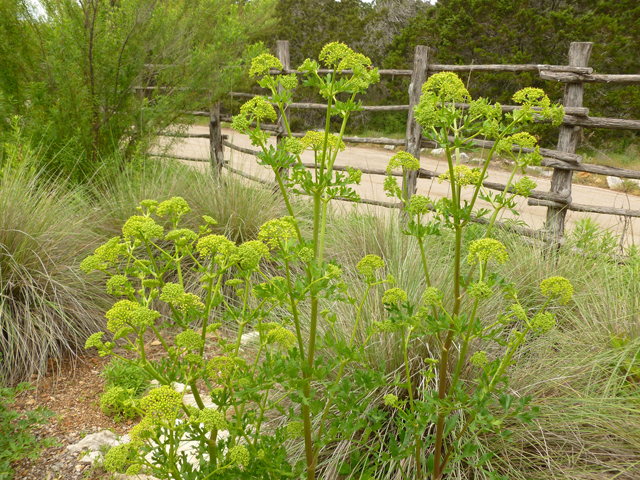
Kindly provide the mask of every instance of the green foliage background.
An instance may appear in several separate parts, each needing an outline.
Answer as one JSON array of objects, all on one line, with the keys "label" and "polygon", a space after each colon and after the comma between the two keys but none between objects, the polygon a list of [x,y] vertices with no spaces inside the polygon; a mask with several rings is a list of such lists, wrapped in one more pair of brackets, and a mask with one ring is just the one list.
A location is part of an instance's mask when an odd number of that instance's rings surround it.
[{"label": "green foliage background", "polygon": [[[0,118],[7,119],[19,114],[26,135],[33,144],[47,148],[46,165],[48,172],[69,176],[75,181],[87,181],[106,162],[114,167],[112,155],[118,151],[126,161],[137,151],[145,151],[156,135],[177,121],[184,110],[206,108],[229,90],[228,85],[232,78],[241,76],[246,60],[262,49],[254,44],[256,36],[272,28],[273,1],[198,0],[190,1],[121,0],[116,2],[108,0],[40,0],[41,10],[36,10],[25,0],[0,0],[0,62],[3,66],[0,76]],[[139,86],[156,88],[143,94],[135,89]],[[7,131],[8,123],[3,120],[0,133]]]}]

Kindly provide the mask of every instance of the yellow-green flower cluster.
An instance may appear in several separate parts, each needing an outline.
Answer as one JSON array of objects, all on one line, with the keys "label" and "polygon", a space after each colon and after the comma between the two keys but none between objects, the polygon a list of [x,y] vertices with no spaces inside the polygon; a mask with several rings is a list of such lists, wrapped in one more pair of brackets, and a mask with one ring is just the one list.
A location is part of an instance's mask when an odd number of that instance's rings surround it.
[{"label": "yellow-green flower cluster", "polygon": [[347,167],[348,171],[349,181],[356,184],[360,184],[363,172],[359,169],[355,169],[355,168],[348,166],[350,167]]},{"label": "yellow-green flower cluster", "polygon": [[278,323],[272,322],[262,324],[261,328],[256,328],[265,334],[267,344],[278,344],[287,349],[291,348],[296,344],[297,340],[296,336],[290,331]]},{"label": "yellow-green flower cluster", "polygon": [[268,75],[270,70],[271,69],[282,70],[283,67],[281,62],[277,58],[270,54],[264,53],[252,59],[251,66],[249,72],[250,77],[254,78],[259,76]]},{"label": "yellow-green flower cluster", "polygon": [[212,378],[220,380],[225,380],[231,377],[231,375],[235,372],[236,368],[236,364],[233,358],[226,356],[218,356],[208,362],[207,367],[207,374]]},{"label": "yellow-green flower cluster", "polygon": [[202,410],[194,409],[189,419],[190,423],[202,423],[205,429],[211,431],[214,429],[223,430],[227,429],[227,422],[224,415],[218,411],[210,408],[206,408]]},{"label": "yellow-green flower cluster", "polygon": [[135,292],[127,277],[123,275],[114,275],[106,282],[106,289],[107,293],[118,296],[125,295]]},{"label": "yellow-green flower cluster", "polygon": [[339,137],[330,133],[327,135],[323,132],[308,131],[300,141],[304,149],[310,148],[315,151],[319,151],[324,148],[325,136],[327,140],[327,147],[329,151],[337,149],[342,152],[347,147],[341,139],[338,143]]},{"label": "yellow-green flower cluster", "polygon": [[299,421],[293,421],[288,423],[286,427],[287,433],[288,438],[293,439],[302,437],[304,430],[303,422]]},{"label": "yellow-green flower cluster", "polygon": [[485,351],[476,351],[469,359],[472,364],[476,366],[481,368],[485,366],[488,362],[487,355]]},{"label": "yellow-green flower cluster", "polygon": [[[482,180],[482,173],[480,169],[476,168],[470,168],[465,165],[458,165],[453,167],[453,174],[456,185],[461,186],[476,185]],[[451,173],[449,169],[448,171],[438,177],[438,182],[441,183],[444,181],[451,181]]]},{"label": "yellow-green flower cluster", "polygon": [[435,306],[439,306],[441,304],[443,296],[442,292],[438,288],[434,287],[428,287],[423,294],[422,300],[425,305]]},{"label": "yellow-green flower cluster", "polygon": [[107,327],[110,331],[115,332],[128,325],[135,327],[141,328],[153,325],[154,321],[160,316],[160,313],[143,306],[136,302],[128,300],[121,300],[113,305],[111,309],[106,313],[107,323]]},{"label": "yellow-green flower cluster", "polygon": [[540,312],[534,316],[531,322],[531,326],[536,333],[542,334],[546,333],[556,326],[556,322],[555,318],[552,313],[548,312]]},{"label": "yellow-green flower cluster", "polygon": [[289,138],[285,138],[283,146],[285,151],[290,153],[294,155],[300,155],[304,151],[305,147],[302,143],[300,139],[296,138],[292,138],[288,137]]},{"label": "yellow-green flower cluster", "polygon": [[183,348],[187,350],[198,350],[204,346],[204,342],[201,335],[200,335],[191,329],[187,329],[180,333],[176,336],[175,341],[176,346]]},{"label": "yellow-green flower cluster", "polygon": [[250,119],[254,119],[259,122],[266,120],[270,120],[275,121],[277,117],[275,110],[271,103],[265,98],[260,96],[256,96],[242,105],[240,110],[241,114]]},{"label": "yellow-green flower cluster", "polygon": [[424,195],[416,194],[411,197],[408,205],[407,210],[410,214],[415,215],[423,215],[429,212],[432,208],[432,200]]},{"label": "yellow-green flower cluster", "polygon": [[214,254],[219,254],[226,258],[227,258],[236,251],[236,245],[231,241],[222,235],[210,234],[199,239],[196,246],[196,250],[199,254],[201,258],[208,258]]},{"label": "yellow-green flower cluster", "polygon": [[388,394],[383,397],[384,403],[385,405],[397,408],[398,406],[398,397],[392,394]]},{"label": "yellow-green flower cluster", "polygon": [[420,169],[420,164],[419,160],[409,153],[405,151],[398,151],[390,160],[386,170],[390,176],[394,169],[402,168],[403,170],[416,171]]},{"label": "yellow-green flower cluster", "polygon": [[553,126],[559,126],[564,118],[564,107],[556,105],[552,106],[549,97],[540,88],[527,87],[515,93],[512,98],[515,103],[522,104],[522,109],[514,112],[514,117],[521,116],[528,120],[533,119],[533,107],[537,107],[535,114],[547,119],[551,118]]},{"label": "yellow-green flower cluster", "polygon": [[382,321],[374,321],[374,327],[375,331],[386,333],[392,333],[398,331],[402,325],[398,323],[391,320],[386,320]]},{"label": "yellow-green flower cluster", "polygon": [[422,91],[425,92],[432,92],[440,101],[449,102],[464,102],[470,100],[471,97],[462,80],[453,72],[442,72],[431,76],[423,86]]},{"label": "yellow-green flower cluster", "polygon": [[88,273],[94,270],[104,270],[109,267],[115,265],[119,258],[119,257],[127,253],[126,245],[120,241],[120,237],[114,237],[101,246],[96,249],[93,254],[84,259],[80,267],[83,272]]},{"label": "yellow-green flower cluster", "polygon": [[524,309],[521,305],[517,304],[513,304],[510,308],[513,313],[518,319],[523,321],[527,321],[527,315]]},{"label": "yellow-green flower cluster", "polygon": [[128,240],[135,238],[147,241],[156,238],[162,238],[164,233],[163,227],[157,224],[152,218],[144,216],[131,216],[122,228],[123,236]]},{"label": "yellow-green flower cluster", "polygon": [[141,407],[150,418],[173,423],[181,408],[182,404],[182,394],[176,391],[168,385],[163,385],[159,387],[151,390],[146,396],[141,399]]},{"label": "yellow-green flower cluster", "polygon": [[400,302],[406,302],[408,299],[407,293],[403,290],[399,288],[395,287],[385,291],[382,299],[382,303],[388,305],[394,305]]},{"label": "yellow-green flower cluster", "polygon": [[205,305],[198,296],[192,293],[186,293],[181,285],[173,283],[166,283],[163,287],[159,299],[172,305],[183,312],[185,312],[191,309],[201,311],[204,309]]},{"label": "yellow-green flower cluster", "polygon": [[482,263],[486,262],[492,259],[499,263],[504,263],[509,259],[505,246],[497,240],[489,238],[483,238],[472,242],[469,246],[468,263],[472,265],[479,261]]},{"label": "yellow-green flower cluster", "polygon": [[236,115],[232,117],[231,128],[241,133],[244,133],[250,129],[250,123],[246,116],[242,115]]},{"label": "yellow-green flower cluster", "polygon": [[127,466],[135,460],[135,448],[129,443],[122,444],[111,447],[105,455],[103,463],[104,469],[110,472],[119,472],[124,471]]},{"label": "yellow-green flower cluster", "polygon": [[289,75],[279,75],[277,78],[282,88],[286,90],[292,90],[296,88],[298,84],[297,74],[291,74]]},{"label": "yellow-green flower cluster", "polygon": [[196,233],[191,230],[186,228],[176,229],[169,232],[165,235],[165,240],[172,241],[178,246],[182,247],[195,241],[199,237]]},{"label": "yellow-green flower cluster", "polygon": [[521,196],[528,197],[531,193],[538,185],[528,177],[523,177],[514,184],[513,187],[516,193]]},{"label": "yellow-green flower cluster", "polygon": [[326,276],[329,278],[337,278],[341,277],[342,273],[342,272],[341,268],[336,265],[332,264],[328,264],[327,267],[326,272]]},{"label": "yellow-green flower cluster", "polygon": [[542,281],[540,287],[543,295],[548,298],[555,299],[557,298],[561,304],[567,304],[572,297],[574,291],[570,282],[566,278],[559,276],[554,276]]},{"label": "yellow-green flower cluster", "polygon": [[144,417],[138,424],[133,427],[129,433],[131,440],[131,444],[137,444],[141,443],[145,440],[153,436],[155,428],[151,417]]},{"label": "yellow-green flower cluster", "polygon": [[383,189],[386,193],[387,196],[391,197],[402,198],[402,191],[398,183],[396,178],[391,176],[386,176],[383,182]]},{"label": "yellow-green flower cluster", "polygon": [[367,277],[372,277],[375,275],[375,271],[384,268],[385,266],[384,262],[381,257],[376,255],[370,254],[364,257],[357,265],[357,270],[363,275]]},{"label": "yellow-green flower cluster", "polygon": [[245,270],[251,270],[257,267],[261,259],[269,255],[269,249],[265,244],[258,240],[255,240],[246,242],[238,247],[237,252],[239,259],[238,263],[241,268]]},{"label": "yellow-green flower cluster", "polygon": [[171,199],[161,202],[157,207],[156,213],[160,218],[167,216],[178,218],[191,211],[186,200],[180,197],[172,197]]},{"label": "yellow-green flower cluster", "polygon": [[229,449],[227,456],[230,462],[235,464],[242,465],[247,465],[250,461],[251,457],[249,452],[244,445],[238,445],[230,448]]},{"label": "yellow-green flower cluster", "polygon": [[355,70],[359,67],[367,67],[371,65],[371,60],[367,57],[354,51],[343,43],[337,42],[333,42],[324,46],[319,55],[319,60],[325,64],[329,68],[334,68],[339,71],[352,69]]},{"label": "yellow-green flower cluster", "polygon": [[99,356],[103,357],[109,354],[109,350],[101,340],[102,336],[104,336],[104,332],[96,332],[87,339],[85,343],[85,349],[88,349],[94,347],[98,350]]},{"label": "yellow-green flower cluster", "polygon": [[258,238],[272,249],[279,247],[280,243],[285,244],[292,238],[296,237],[295,223],[296,221],[293,217],[288,216],[277,219],[271,220],[262,225],[259,232]]},{"label": "yellow-green flower cluster", "polygon": [[473,283],[468,286],[467,293],[471,298],[482,300],[490,298],[493,294],[493,292],[487,283],[481,281],[479,282]]},{"label": "yellow-green flower cluster", "polygon": [[512,152],[515,146],[531,149],[534,150],[519,157],[519,164],[526,166],[531,165],[539,165],[542,160],[542,156],[540,153],[540,149],[536,138],[527,132],[520,132],[513,135],[505,137],[499,141],[496,147],[496,152],[503,152],[508,153]]}]

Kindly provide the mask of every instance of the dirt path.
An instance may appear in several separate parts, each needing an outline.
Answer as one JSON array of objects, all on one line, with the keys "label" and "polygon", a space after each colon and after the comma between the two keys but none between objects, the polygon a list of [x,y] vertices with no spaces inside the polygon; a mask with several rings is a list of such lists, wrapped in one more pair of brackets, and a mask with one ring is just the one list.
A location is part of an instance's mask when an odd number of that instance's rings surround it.
[{"label": "dirt path", "polygon": [[[640,211],[640,198],[612,190],[573,183],[572,198],[575,203],[588,205],[635,209]],[[337,164],[365,168],[385,168],[394,152],[382,149],[350,146],[338,156]],[[257,164],[254,157],[225,148],[225,158],[230,161],[230,165],[243,171],[265,179],[274,179],[269,171]],[[568,229],[572,228],[577,220],[590,216],[603,228],[610,229],[617,234],[622,234],[624,223],[621,217],[568,211]],[[172,152],[177,155],[207,159],[209,155],[209,141],[205,138],[189,138],[174,147]],[[361,185],[356,188],[361,197],[374,200],[388,201],[382,186],[384,177],[379,175],[363,175]],[[520,219],[527,223],[531,228],[538,229],[543,227],[546,217],[546,207],[528,207],[526,199],[520,199],[517,209],[520,213]],[[448,195],[448,183],[439,184],[437,179],[418,179],[418,192],[435,198]],[[423,157],[420,161],[423,168],[441,173],[447,171],[445,158]],[[247,136],[239,134],[232,129],[223,129],[223,134],[227,134],[233,143],[242,147],[253,148]],[[499,168],[489,168],[489,180],[505,184],[510,173]],[[627,244],[640,239],[640,219],[632,219],[631,228],[626,237]],[[550,191],[550,178],[533,177],[538,185],[537,190]],[[208,127],[194,126],[189,130],[193,133],[208,133]],[[313,162],[313,153],[307,150],[303,155],[304,162]],[[513,218],[511,212],[506,212],[502,218]],[[207,168],[206,164],[193,163],[196,167]]]}]

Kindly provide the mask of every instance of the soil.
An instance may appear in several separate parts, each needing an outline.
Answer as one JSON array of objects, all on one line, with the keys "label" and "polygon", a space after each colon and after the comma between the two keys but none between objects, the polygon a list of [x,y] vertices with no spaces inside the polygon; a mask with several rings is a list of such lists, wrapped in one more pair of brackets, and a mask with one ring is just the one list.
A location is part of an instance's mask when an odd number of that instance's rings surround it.
[{"label": "soil", "polygon": [[[100,407],[100,397],[104,390],[105,381],[100,375],[105,366],[111,361],[111,357],[100,357],[96,355],[86,354],[80,356],[68,357],[59,362],[49,361],[47,373],[44,377],[32,376],[31,383],[34,388],[17,397],[13,408],[19,412],[45,407],[56,414],[47,424],[33,432],[37,438],[54,438],[59,442],[58,446],[49,448],[43,451],[37,460],[33,461],[26,459],[13,464],[14,478],[22,480],[83,480],[110,479],[114,476],[101,468],[79,462],[81,453],[72,453],[67,450],[67,446],[78,443],[84,436],[104,430],[109,430],[119,435],[127,434],[139,420],[117,421],[103,413]],[[165,355],[162,345],[150,333],[145,339],[145,351],[148,359],[154,361]],[[205,353],[206,359],[219,353],[219,348],[214,338],[210,336]],[[121,356],[131,358],[131,353],[117,347],[113,351]],[[174,335],[163,331],[163,336],[171,345]]]},{"label": "soil", "polygon": [[99,374],[110,359],[87,355],[82,357],[65,358],[58,364],[50,360],[48,371],[44,378],[32,377],[33,389],[16,398],[14,408],[18,411],[32,410],[38,407],[45,407],[56,414],[48,424],[34,432],[37,438],[56,438],[60,445],[44,450],[36,461],[25,460],[12,464],[16,479],[33,480],[100,479],[109,478],[106,473],[87,464],[78,462],[80,454],[70,452],[65,448],[80,441],[85,435],[107,429],[119,434],[125,434],[132,426],[133,421],[117,423],[111,418],[103,414],[99,406],[100,395],[103,391],[104,381]]}]

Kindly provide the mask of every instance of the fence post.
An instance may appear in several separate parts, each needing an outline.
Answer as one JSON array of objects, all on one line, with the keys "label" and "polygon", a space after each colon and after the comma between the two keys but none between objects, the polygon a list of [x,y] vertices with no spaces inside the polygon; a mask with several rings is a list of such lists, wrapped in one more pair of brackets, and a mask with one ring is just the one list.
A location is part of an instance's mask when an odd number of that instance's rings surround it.
[{"label": "fence post", "polygon": [[211,108],[209,117],[210,121],[209,123],[210,143],[210,160],[211,170],[213,174],[218,175],[223,167],[224,161],[224,153],[222,141],[222,137],[220,115],[220,103],[216,102]]},{"label": "fence post", "polygon": [[[546,229],[552,234],[553,240],[557,245],[564,234],[565,227],[566,209],[562,207],[547,207]],[[582,127],[562,125],[559,128],[559,137],[556,151],[560,152],[575,153],[580,133]],[[571,42],[568,56],[568,66],[587,67],[594,43],[588,42]],[[573,170],[565,170],[555,167],[552,178],[550,192],[566,195],[571,195]],[[563,102],[564,107],[582,107],[583,103],[584,83],[566,83]]]},{"label": "fence post", "polygon": [[[429,49],[427,46],[417,45],[414,51],[414,63],[410,86],[409,87],[409,111],[407,120],[405,150],[419,160],[420,156],[422,128],[414,119],[414,108],[419,102],[422,91],[422,86],[426,80],[427,76]],[[403,183],[403,193],[407,201],[417,190],[417,171],[410,171]]]},{"label": "fence post", "polygon": [[[288,40],[277,40],[277,56],[283,67],[283,71],[290,70],[290,44]],[[278,146],[287,136],[287,132],[285,124],[285,120],[282,116],[280,112],[278,112],[278,118],[277,123],[278,129],[276,138]],[[280,174],[285,179],[288,175],[288,168],[280,168]],[[288,123],[290,116],[289,108],[287,107],[284,112]],[[277,93],[282,93],[283,89],[280,84],[278,86]]]}]

